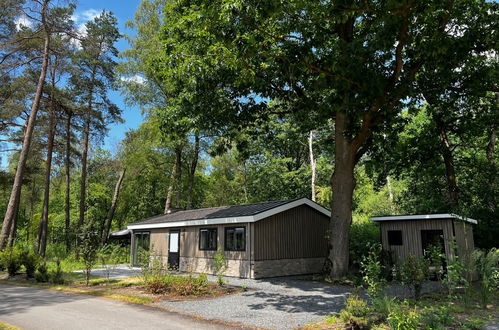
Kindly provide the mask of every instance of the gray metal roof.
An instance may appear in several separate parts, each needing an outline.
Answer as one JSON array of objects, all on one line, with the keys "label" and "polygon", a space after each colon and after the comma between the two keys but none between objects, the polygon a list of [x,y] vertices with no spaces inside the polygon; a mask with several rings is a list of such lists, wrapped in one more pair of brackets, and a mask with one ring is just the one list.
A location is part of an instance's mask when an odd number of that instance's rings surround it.
[{"label": "gray metal roof", "polygon": [[166,214],[159,215],[130,224],[128,226],[151,224],[174,222],[181,221],[189,221],[207,219],[230,218],[248,216],[252,216],[278,207],[300,199],[290,199],[292,200],[271,201],[240,205],[226,206],[179,211]]},{"label": "gray metal roof", "polygon": [[414,220],[420,220],[441,219],[455,219],[475,224],[479,223],[477,220],[469,218],[455,214],[419,214],[417,215],[401,215],[383,216],[379,216],[371,217],[371,220],[377,222],[391,221]]}]

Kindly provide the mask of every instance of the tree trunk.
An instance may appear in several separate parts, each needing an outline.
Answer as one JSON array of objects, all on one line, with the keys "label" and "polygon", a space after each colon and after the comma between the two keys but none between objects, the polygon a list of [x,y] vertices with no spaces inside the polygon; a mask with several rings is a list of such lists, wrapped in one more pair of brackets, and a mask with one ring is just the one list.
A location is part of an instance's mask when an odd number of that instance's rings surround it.
[{"label": "tree trunk", "polygon": [[454,209],[458,206],[459,198],[459,192],[457,184],[456,175],[453,156],[445,125],[445,123],[441,117],[437,115],[434,115],[436,125],[438,130],[441,143],[440,149],[444,162],[445,166],[448,192],[448,202],[451,208]]},{"label": "tree trunk", "polygon": [[165,214],[170,213],[171,209],[171,202],[174,188],[177,169],[177,161],[175,161],[172,170],[170,177],[170,180],[167,192],[167,196],[165,204],[164,213]]},{"label": "tree trunk", "polygon": [[316,201],[316,162],[314,158],[313,145],[313,131],[310,131],[309,138],[308,136],[309,155],[311,170],[311,197],[312,201]]},{"label": "tree trunk", "polygon": [[489,163],[492,167],[495,167],[495,160],[494,158],[496,141],[497,137],[496,135],[496,131],[495,127],[493,127],[490,132],[489,139],[489,141],[487,145],[486,153],[487,159]]},{"label": "tree trunk", "polygon": [[101,243],[102,245],[106,244],[110,230],[112,221],[115,211],[120,191],[125,174],[126,170],[126,167],[121,173],[115,187],[112,202],[107,216],[104,230],[102,234]]},{"label": "tree trunk", "polygon": [[71,150],[71,127],[72,113],[68,110],[66,121],[66,135],[65,174],[65,236],[66,252],[70,251],[71,244],[70,233],[70,186],[71,180],[70,176],[71,164],[70,158]]},{"label": "tree trunk", "polygon": [[176,162],[177,164],[176,169],[175,188],[176,194],[176,198],[175,205],[178,210],[180,207],[181,198],[182,194],[182,147],[178,147],[175,151],[176,155]]},{"label": "tree trunk", "polygon": [[84,125],[83,132],[83,144],[82,161],[82,165],[80,183],[80,189],[79,212],[79,216],[77,232],[80,233],[83,226],[85,220],[86,200],[86,190],[87,168],[87,162],[89,145],[90,125],[90,118],[87,118]]},{"label": "tree trunk", "polygon": [[187,204],[186,207],[187,209],[191,209],[192,207],[193,185],[194,183],[195,174],[197,166],[199,156],[200,142],[199,134],[197,131],[195,134],[194,148],[194,152],[190,167],[189,175],[188,180]]},{"label": "tree trunk", "polygon": [[[19,158],[13,185],[2,227],[0,234],[0,251],[6,247],[8,238],[11,237],[15,237],[15,225],[22,187],[22,182],[31,142],[37,114],[39,107],[47,70],[48,65],[50,36],[47,30],[44,42],[44,49],[42,65],[36,92],[32,105],[23,140],[23,143]],[[47,9],[48,1],[44,1],[42,11],[42,21],[45,21],[45,17]],[[14,232],[10,233],[12,229]]]},{"label": "tree trunk", "polygon": [[349,252],[348,248],[350,227],[352,220],[352,201],[355,185],[354,170],[356,162],[356,149],[344,134],[347,127],[347,115],[337,111],[335,122],[335,168],[331,180],[331,184],[333,193],[332,198],[332,205],[329,242],[330,248],[329,257],[330,275],[334,278],[339,278],[344,276],[348,273],[349,259]]},{"label": "tree trunk", "polygon": [[49,201],[50,195],[50,186],[51,170],[54,140],[55,132],[56,128],[55,117],[55,62],[51,72],[51,95],[49,115],[49,126],[47,148],[47,153],[45,174],[44,183],[44,193],[42,210],[42,214],[40,220],[37,242],[37,251],[41,256],[45,256],[47,242],[48,228]]}]

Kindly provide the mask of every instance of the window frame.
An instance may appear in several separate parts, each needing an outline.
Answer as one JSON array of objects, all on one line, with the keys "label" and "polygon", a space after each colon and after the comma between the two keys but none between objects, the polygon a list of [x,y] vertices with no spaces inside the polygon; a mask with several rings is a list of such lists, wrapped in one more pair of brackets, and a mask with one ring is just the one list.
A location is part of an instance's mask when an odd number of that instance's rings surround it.
[{"label": "window frame", "polygon": [[[227,251],[246,251],[246,226],[232,226],[230,227],[225,227],[224,236],[224,250]],[[234,242],[236,241],[235,238],[236,229],[243,229],[243,247],[238,249],[236,248],[228,248],[227,244],[228,240],[227,239],[229,230],[234,230]]]},{"label": "window frame", "polygon": [[[200,228],[199,230],[198,249],[201,251],[216,251],[218,247],[218,228],[216,227],[207,227],[205,228]],[[201,245],[201,235],[202,231],[207,231],[208,233],[211,231],[215,231],[215,247],[213,248],[202,248]]]},{"label": "window frame", "polygon": [[[403,246],[403,235],[402,230],[387,230],[387,242],[389,246]],[[390,235],[392,233],[396,233],[400,235],[399,237],[394,238],[394,237]],[[396,240],[394,243],[393,240]]]}]

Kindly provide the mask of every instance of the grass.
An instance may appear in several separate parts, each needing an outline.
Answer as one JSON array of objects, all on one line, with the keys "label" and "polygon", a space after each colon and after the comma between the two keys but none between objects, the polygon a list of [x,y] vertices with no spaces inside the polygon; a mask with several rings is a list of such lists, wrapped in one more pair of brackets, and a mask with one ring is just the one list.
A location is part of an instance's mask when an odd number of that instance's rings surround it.
[{"label": "grass", "polygon": [[16,330],[21,329],[17,327],[4,322],[0,321],[0,330]]}]

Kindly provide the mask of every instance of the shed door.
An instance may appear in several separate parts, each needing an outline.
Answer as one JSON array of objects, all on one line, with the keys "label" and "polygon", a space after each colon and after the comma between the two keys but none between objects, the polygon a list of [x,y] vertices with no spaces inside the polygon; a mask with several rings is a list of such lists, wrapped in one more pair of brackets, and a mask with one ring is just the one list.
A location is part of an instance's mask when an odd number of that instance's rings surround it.
[{"label": "shed door", "polygon": [[180,235],[180,231],[178,230],[170,230],[169,237],[169,243],[168,260],[168,264],[171,269],[175,269],[178,270],[179,266]]},{"label": "shed door", "polygon": [[431,245],[440,247],[441,251],[441,253],[445,254],[444,238],[443,234],[443,230],[421,230],[421,236],[423,257],[427,254],[428,248]]}]

